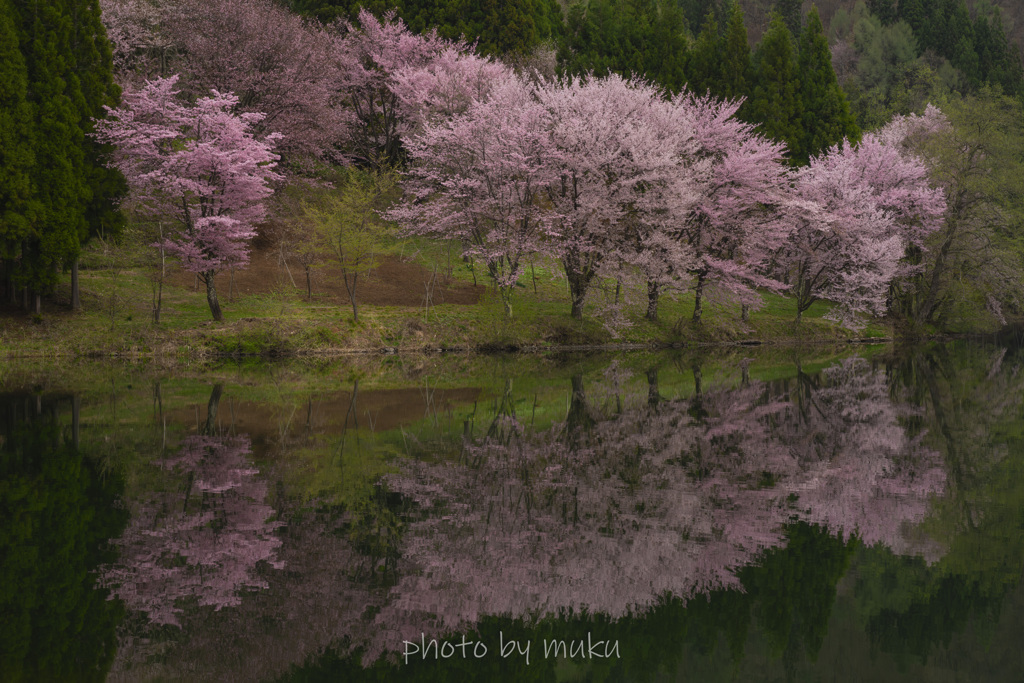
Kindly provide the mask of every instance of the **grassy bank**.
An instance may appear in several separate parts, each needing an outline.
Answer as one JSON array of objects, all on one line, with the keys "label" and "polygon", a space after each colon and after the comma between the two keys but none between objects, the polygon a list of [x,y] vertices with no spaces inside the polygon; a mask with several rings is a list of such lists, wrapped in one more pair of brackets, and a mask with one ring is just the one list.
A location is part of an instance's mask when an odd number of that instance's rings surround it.
[{"label": "grassy bank", "polygon": [[[219,287],[225,319],[219,323],[211,321],[203,289],[181,283],[185,277],[164,283],[161,323],[153,324],[153,282],[150,270],[94,267],[82,271],[82,312],[69,311],[70,285],[66,281],[38,317],[9,307],[0,314],[0,356],[11,358],[56,358],[113,356],[182,360],[229,356],[335,355],[349,352],[531,349],[542,350],[576,346],[615,345],[661,346],[730,343],[814,343],[887,336],[890,331],[878,323],[854,333],[824,319],[829,309],[825,302],[815,303],[797,324],[795,300],[766,293],[765,306],[742,321],[739,305],[706,304],[702,324],[691,323],[694,301],[691,293],[662,296],[658,321],[645,320],[646,297],[606,281],[592,291],[582,321],[571,319],[564,280],[555,263],[539,262],[528,268],[514,299],[512,319],[506,318],[499,298],[490,288],[478,287],[479,299],[473,304],[444,303],[440,296],[426,302],[430,278],[443,278],[456,285],[469,286],[479,278],[462,261],[453,265],[439,249],[427,249],[412,252],[425,282],[408,284],[423,292],[421,306],[362,305],[356,322],[348,302],[335,295],[316,293],[309,299],[290,274],[266,273],[267,285],[261,293],[231,295],[225,274]],[[361,286],[364,293],[381,284],[372,272]],[[327,266],[317,272],[322,280],[336,276]],[[612,312],[626,324],[608,325]]]}]

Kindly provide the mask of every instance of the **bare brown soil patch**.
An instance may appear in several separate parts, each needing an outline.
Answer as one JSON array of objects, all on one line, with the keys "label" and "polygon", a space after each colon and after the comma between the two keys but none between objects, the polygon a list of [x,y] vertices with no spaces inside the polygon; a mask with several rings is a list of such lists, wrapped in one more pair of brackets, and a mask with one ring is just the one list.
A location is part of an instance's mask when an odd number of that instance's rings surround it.
[{"label": "bare brown soil patch", "polygon": [[[436,274],[420,265],[394,256],[387,256],[382,258],[377,268],[359,279],[357,286],[357,303],[361,305],[423,306],[432,280],[431,303],[470,305],[477,303],[484,289],[483,285],[473,286],[447,279],[441,271]],[[218,295],[225,300],[231,295],[252,295],[278,293],[284,291],[304,298],[307,294],[305,270],[293,260],[284,260],[275,248],[252,252],[250,263],[246,268],[219,274],[215,279]],[[330,263],[311,269],[312,297],[317,300],[349,305],[348,297],[338,268]],[[171,283],[184,287],[196,287],[195,275],[176,269],[168,278]]]}]

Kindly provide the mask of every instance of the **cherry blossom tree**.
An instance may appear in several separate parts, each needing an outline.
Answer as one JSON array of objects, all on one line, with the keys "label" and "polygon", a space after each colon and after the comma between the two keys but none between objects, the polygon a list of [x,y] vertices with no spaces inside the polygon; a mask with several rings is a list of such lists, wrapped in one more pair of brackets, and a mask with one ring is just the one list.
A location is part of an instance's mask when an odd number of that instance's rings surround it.
[{"label": "cherry blossom tree", "polygon": [[[652,278],[663,276],[669,269],[665,264],[686,257],[669,241],[658,241],[658,229],[673,208],[665,204],[667,185],[676,174],[676,148],[671,117],[664,115],[659,91],[645,83],[611,75],[605,78],[574,79],[540,84],[536,96],[549,114],[559,181],[548,197],[559,222],[559,238],[551,251],[560,258],[569,283],[572,317],[581,318],[587,291],[596,276],[627,263],[638,265]],[[659,259],[644,258],[657,252]],[[676,197],[688,196],[679,191]]]},{"label": "cherry blossom tree", "polygon": [[837,304],[831,315],[845,325],[856,328],[861,314],[883,314],[893,279],[913,273],[916,268],[902,262],[908,247],[923,250],[925,237],[940,226],[945,207],[944,193],[930,185],[926,164],[900,146],[907,133],[899,131],[909,123],[897,119],[892,128],[864,136],[859,146],[836,146],[795,174],[794,195],[787,207],[795,228],[789,244],[782,249],[781,262],[791,278],[797,300],[798,318],[817,298],[827,299]]},{"label": "cherry blossom tree", "polygon": [[237,94],[236,112],[260,112],[264,118],[253,122],[253,130],[259,137],[274,131],[284,134],[278,150],[292,168],[316,158],[334,158],[340,146],[349,141],[355,121],[351,112],[342,107],[339,89],[350,68],[345,55],[338,51],[334,36],[315,22],[306,21],[270,0],[104,0],[104,19],[113,40],[121,84],[131,88],[137,81],[180,73],[179,88],[189,101],[215,90]]},{"label": "cherry blossom tree", "polygon": [[398,107],[414,132],[421,129],[428,121],[438,123],[464,113],[475,103],[486,101],[496,85],[506,82],[512,69],[504,63],[468,52],[462,44],[451,44],[443,49],[434,59],[425,63],[413,63],[397,69],[394,74],[392,89],[398,100]]},{"label": "cherry blossom tree", "polygon": [[492,85],[489,99],[472,103],[465,113],[437,123],[425,122],[422,132],[406,141],[411,162],[406,181],[407,201],[387,214],[410,233],[459,239],[465,246],[466,254],[483,261],[502,299],[507,316],[512,315],[511,296],[521,274],[524,256],[542,248],[545,239],[556,236],[557,220],[537,199],[557,182],[556,151],[550,144],[548,111],[533,99],[531,86],[507,70],[502,79]]},{"label": "cherry blossom tree", "polygon": [[163,243],[167,252],[178,259],[185,271],[196,273],[206,285],[208,303],[214,320],[223,319],[213,278],[219,271],[248,263],[248,243],[255,234],[255,225],[265,215],[264,200],[272,194],[270,183],[281,178],[274,170],[278,156],[271,150],[281,135],[275,133],[258,140],[251,130],[263,117],[256,113],[231,113],[238,103],[237,96],[215,92],[189,106],[176,97],[176,77],[153,80],[137,91],[125,92],[122,108],[109,111],[107,119],[96,122],[97,138],[118,148],[115,163],[129,181],[133,199],[147,212],[175,217],[180,229]]},{"label": "cherry blossom tree", "polygon": [[341,87],[344,101],[356,117],[357,123],[350,150],[357,161],[373,164],[399,165],[403,156],[403,139],[411,123],[396,89],[398,73],[403,70],[424,68],[448,50],[464,51],[469,48],[460,44],[455,45],[437,35],[436,29],[421,35],[412,34],[393,10],[379,20],[365,9],[361,9],[358,18],[358,27],[347,23],[341,24],[345,34],[336,40],[336,53],[345,67]]},{"label": "cherry blossom tree", "polygon": [[104,0],[100,3],[102,20],[113,49],[113,64],[117,81],[123,86],[133,84],[137,77],[158,77],[166,66],[167,52],[175,45],[163,32],[163,7],[146,0]]},{"label": "cherry blossom tree", "polygon": [[676,229],[676,237],[691,247],[695,261],[688,271],[692,277],[695,297],[693,323],[701,323],[706,286],[712,285],[731,294],[747,307],[761,304],[754,287],[778,290],[784,286],[765,275],[771,255],[785,240],[789,231],[774,212],[784,196],[786,172],[782,162],[786,148],[756,133],[754,127],[734,118],[741,102],[717,100],[709,95],[697,96],[684,91],[675,97],[674,104],[685,111],[696,150],[683,152],[682,163],[687,172],[699,174],[703,179],[703,191],[692,211],[676,214],[679,218]]}]

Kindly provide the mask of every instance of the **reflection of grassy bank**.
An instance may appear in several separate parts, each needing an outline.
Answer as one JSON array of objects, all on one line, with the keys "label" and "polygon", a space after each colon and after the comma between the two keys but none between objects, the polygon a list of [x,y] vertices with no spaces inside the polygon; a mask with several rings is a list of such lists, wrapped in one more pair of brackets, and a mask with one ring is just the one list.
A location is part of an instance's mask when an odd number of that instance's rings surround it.
[{"label": "reflection of grassy bank", "polygon": [[[764,307],[742,322],[739,306],[725,305],[708,309],[699,328],[688,322],[694,306],[692,293],[661,297],[659,322],[643,319],[646,302],[633,297],[621,308],[630,325],[614,333],[603,325],[616,298],[614,282],[592,293],[582,322],[570,319],[564,281],[556,270],[538,263],[514,301],[514,320],[506,321],[500,299],[488,289],[477,304],[463,305],[434,301],[432,306],[362,306],[359,323],[353,322],[344,302],[323,296],[307,302],[304,291],[282,281],[265,293],[224,297],[225,322],[211,323],[203,294],[186,285],[164,283],[161,325],[152,324],[152,281],[144,271],[85,270],[82,277],[84,310],[76,314],[56,305],[38,318],[9,311],[0,330],[0,356],[56,358],[101,355],[181,360],[223,355],[255,356],[328,355],[352,351],[437,349],[516,348],[552,349],[563,346],[617,343],[650,345],[720,343],[747,340],[770,342],[822,342],[888,335],[888,331],[876,323],[856,334],[823,320],[829,306],[820,302],[804,313],[802,324],[795,324],[795,300],[766,294]],[[451,281],[472,284],[473,275],[461,262],[452,268]]]},{"label": "reflection of grassy bank", "polygon": [[[750,380],[773,380],[796,376],[798,369],[811,373],[852,352],[848,344],[834,347],[775,347],[702,349],[699,354],[683,351],[587,354],[577,353],[509,355],[365,355],[331,361],[311,358],[271,364],[222,362],[170,370],[148,361],[129,363],[0,361],[0,383],[6,388],[28,388],[40,393],[78,393],[82,403],[82,437],[103,453],[109,466],[127,471],[130,486],[159,486],[149,462],[199,430],[205,419],[212,385],[224,385],[216,427],[226,433],[248,434],[252,439],[254,456],[261,471],[273,470],[284,488],[271,488],[288,499],[350,501],[364,497],[394,457],[458,457],[463,435],[482,435],[498,413],[511,411],[528,426],[540,430],[565,420],[575,375],[582,379],[589,404],[602,410],[620,401],[646,401],[653,377],[662,398],[686,397],[694,393],[696,368],[704,387],[740,385],[745,371]],[[862,356],[870,347],[857,347]]]}]

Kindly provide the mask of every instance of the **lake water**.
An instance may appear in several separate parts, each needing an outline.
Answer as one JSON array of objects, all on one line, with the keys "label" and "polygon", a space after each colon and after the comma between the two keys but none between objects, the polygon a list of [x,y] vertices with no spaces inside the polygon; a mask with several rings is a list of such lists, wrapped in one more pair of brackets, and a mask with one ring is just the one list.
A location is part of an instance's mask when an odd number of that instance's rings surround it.
[{"label": "lake water", "polygon": [[364,357],[341,362],[227,363],[198,369],[80,363],[51,367],[0,366],[0,680],[483,681],[1019,681],[1024,670],[1024,351],[1018,337],[912,348],[738,348],[692,352],[495,357]]}]

